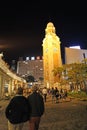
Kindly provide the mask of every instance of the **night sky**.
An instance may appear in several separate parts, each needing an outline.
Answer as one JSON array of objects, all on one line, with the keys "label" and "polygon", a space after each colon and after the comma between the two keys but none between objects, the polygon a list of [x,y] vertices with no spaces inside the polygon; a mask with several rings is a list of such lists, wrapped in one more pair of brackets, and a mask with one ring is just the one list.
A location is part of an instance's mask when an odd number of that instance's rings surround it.
[{"label": "night sky", "polygon": [[48,23],[48,22],[52,22],[56,28],[56,32],[57,36],[59,36],[61,42],[61,46],[62,56],[63,54],[64,47],[68,47],[74,45],[80,45],[82,49],[87,49],[87,12],[86,3],[84,3],[84,0],[82,1],[65,1],[58,2],[52,1],[47,1],[43,0],[45,1],[36,1],[29,2],[31,1],[26,1],[16,2],[12,1],[12,3],[7,1],[7,3],[3,1],[0,5],[0,52],[3,52],[4,56],[4,60],[9,64],[10,64],[12,60],[17,60],[20,58],[18,57],[35,56],[42,55],[42,42],[45,36],[45,29]]}]

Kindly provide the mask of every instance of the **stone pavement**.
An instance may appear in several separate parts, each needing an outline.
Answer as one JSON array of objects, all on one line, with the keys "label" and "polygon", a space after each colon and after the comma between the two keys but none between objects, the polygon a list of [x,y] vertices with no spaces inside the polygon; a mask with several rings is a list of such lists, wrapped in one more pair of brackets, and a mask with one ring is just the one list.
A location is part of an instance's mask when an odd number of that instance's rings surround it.
[{"label": "stone pavement", "polygon": [[[59,103],[52,103],[51,101],[51,97],[49,97],[48,96],[47,101],[45,104],[45,112],[43,116],[42,117],[40,125],[39,130],[87,130],[87,108],[86,110],[87,105],[87,101],[82,101],[74,99],[70,100],[69,99],[61,101],[60,99]],[[4,115],[5,108],[7,105],[9,101],[10,100],[1,100],[0,103],[0,130],[8,130],[7,127],[7,119],[5,117],[5,113]],[[24,126],[23,130],[29,130],[28,126],[28,122],[26,122]]]}]

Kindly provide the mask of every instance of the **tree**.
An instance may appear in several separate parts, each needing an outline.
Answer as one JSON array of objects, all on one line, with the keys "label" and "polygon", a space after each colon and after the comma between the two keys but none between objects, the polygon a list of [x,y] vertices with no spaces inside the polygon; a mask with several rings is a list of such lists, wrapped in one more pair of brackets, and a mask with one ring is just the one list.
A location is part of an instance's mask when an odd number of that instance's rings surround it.
[{"label": "tree", "polygon": [[30,75],[26,77],[26,81],[29,82],[34,82],[35,80],[35,78],[31,75]]},{"label": "tree", "polygon": [[54,75],[54,76],[58,75],[58,82],[62,84],[65,84],[70,82],[74,83],[74,88],[77,89],[78,89],[78,87],[79,85],[81,89],[85,87],[85,90],[87,90],[87,81],[86,83],[87,79],[87,66],[86,62],[81,62],[83,63],[78,63],[66,64],[61,67],[56,68],[55,67],[53,71]]},{"label": "tree", "polygon": [[45,79],[43,77],[39,77],[39,79],[41,82]]}]

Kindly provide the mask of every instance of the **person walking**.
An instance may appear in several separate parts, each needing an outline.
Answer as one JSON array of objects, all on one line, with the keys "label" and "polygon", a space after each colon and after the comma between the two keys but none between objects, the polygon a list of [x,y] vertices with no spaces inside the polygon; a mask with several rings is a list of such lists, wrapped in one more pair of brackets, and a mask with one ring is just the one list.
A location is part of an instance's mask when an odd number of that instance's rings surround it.
[{"label": "person walking", "polygon": [[23,90],[20,86],[17,90],[16,94],[10,101],[6,108],[5,113],[6,117],[8,120],[8,130],[22,130],[23,128],[24,122],[28,121],[29,119],[30,109],[29,104],[27,98],[23,96]]},{"label": "person walking", "polygon": [[52,86],[51,92],[52,98],[52,103],[56,102],[55,101],[55,90]]},{"label": "person walking", "polygon": [[43,96],[44,98],[44,102],[46,102],[47,96],[47,88],[45,86],[42,91]]},{"label": "person walking", "polygon": [[40,94],[38,90],[38,86],[36,85],[35,84],[32,88],[32,92],[27,98],[30,105],[31,110],[30,115],[29,126],[29,130],[38,130],[39,128],[40,121],[43,114],[44,114],[44,109],[45,109],[44,107],[44,103],[42,95]]},{"label": "person walking", "polygon": [[55,87],[55,91],[56,103],[58,103],[59,91],[57,87]]}]

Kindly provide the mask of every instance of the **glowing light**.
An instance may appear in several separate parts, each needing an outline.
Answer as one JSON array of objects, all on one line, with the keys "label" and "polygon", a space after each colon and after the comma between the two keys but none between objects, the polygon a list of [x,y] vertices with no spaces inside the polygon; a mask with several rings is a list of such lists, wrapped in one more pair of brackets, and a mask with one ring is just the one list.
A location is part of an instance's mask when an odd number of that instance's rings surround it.
[{"label": "glowing light", "polygon": [[36,59],[39,60],[40,58],[40,56],[37,56]]},{"label": "glowing light", "polygon": [[26,57],[26,60],[29,60],[29,57]]},{"label": "glowing light", "polygon": [[31,60],[35,60],[35,57],[31,57]]},{"label": "glowing light", "polygon": [[80,46],[70,46],[69,48],[81,49]]}]

